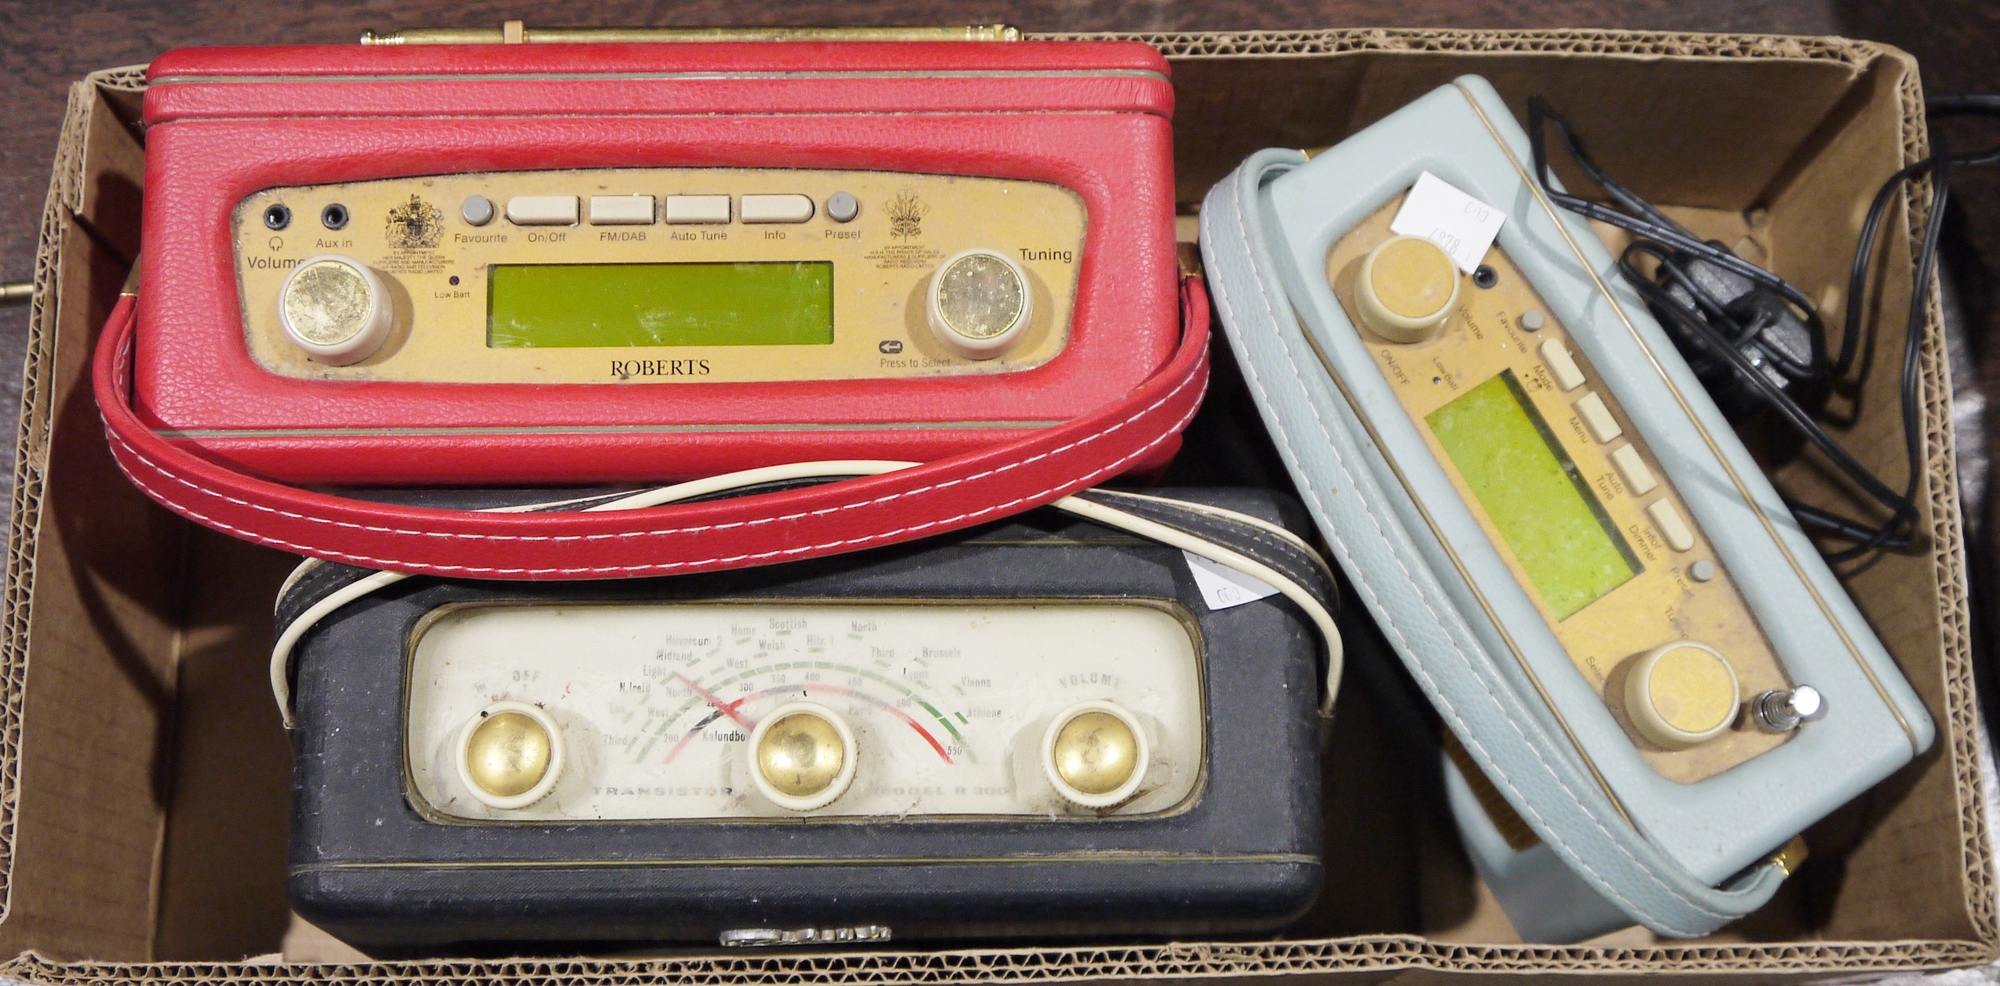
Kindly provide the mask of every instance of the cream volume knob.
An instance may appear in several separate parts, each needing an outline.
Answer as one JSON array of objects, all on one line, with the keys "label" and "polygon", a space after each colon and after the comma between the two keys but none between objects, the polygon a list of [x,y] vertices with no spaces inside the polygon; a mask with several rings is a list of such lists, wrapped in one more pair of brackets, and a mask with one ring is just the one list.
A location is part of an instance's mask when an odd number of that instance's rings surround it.
[{"label": "cream volume knob", "polygon": [[1638,660],[1632,669],[1626,684],[1627,709],[1634,726],[1644,737],[1669,750],[1686,749],[1721,734],[1736,720],[1739,704],[1739,682],[1730,664],[1720,653],[1703,644],[1681,641],[1661,646]]},{"label": "cream volume knob", "polygon": [[1032,289],[1026,273],[1014,261],[991,249],[970,249],[947,258],[934,272],[927,293],[927,319],[937,341],[956,354],[973,359],[988,359],[999,356],[1020,337],[1032,317]]},{"label": "cream volume knob", "polygon": [[278,305],[281,324],[290,341],[319,361],[337,366],[358,362],[375,353],[388,339],[394,326],[390,297],[380,277],[361,262],[345,256],[326,254],[304,260],[287,278],[280,291]]},{"label": "cream volume knob", "polygon": [[1074,705],[1056,716],[1045,733],[1042,746],[1042,762],[1048,781],[1062,797],[1085,808],[1104,808],[1123,802],[1137,790],[1150,760],[1150,749],[1142,726],[1129,712],[1112,702],[1094,701]]},{"label": "cream volume knob", "polygon": [[756,724],[749,740],[752,781],[759,791],[775,805],[794,811],[806,811],[826,806],[846,791],[855,775],[857,748],[853,733],[837,713],[814,702],[791,702],[771,711]]},{"label": "cream volume knob", "polygon": [[1462,279],[1454,262],[1443,249],[1425,239],[1408,235],[1393,238],[1372,249],[1363,259],[1355,281],[1355,306],[1366,327],[1394,342],[1408,344],[1424,341],[1436,333],[1457,305]]},{"label": "cream volume knob", "polygon": [[478,801],[503,811],[527,807],[547,795],[560,775],[565,761],[561,733],[553,719],[539,707],[516,701],[494,702],[467,723],[460,735],[456,757],[460,780]]}]

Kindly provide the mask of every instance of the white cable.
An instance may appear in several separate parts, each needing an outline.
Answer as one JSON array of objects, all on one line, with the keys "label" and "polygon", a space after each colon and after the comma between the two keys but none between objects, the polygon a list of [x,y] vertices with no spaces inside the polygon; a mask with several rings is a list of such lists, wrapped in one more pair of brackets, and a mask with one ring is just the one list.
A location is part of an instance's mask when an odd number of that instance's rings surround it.
[{"label": "white cable", "polygon": [[1344,670],[1344,643],[1331,614],[1308,592],[1290,578],[1267,566],[1237,552],[1165,525],[1070,495],[1050,505],[1074,515],[1109,526],[1119,528],[1211,560],[1267,583],[1300,607],[1316,625],[1325,641],[1327,662],[1326,681],[1320,705],[1322,715],[1331,715]]},{"label": "white cable", "polygon": [[885,460],[825,460],[756,468],[639,492],[585,509],[594,511],[639,509],[743,487],[791,480],[876,475],[916,466],[916,462]]},{"label": "white cable", "polygon": [[1091,489],[1092,493],[1119,498],[1136,499],[1257,527],[1287,542],[1310,557],[1318,568],[1332,581],[1331,569],[1317,551],[1300,536],[1281,526],[1254,516],[1210,505],[1123,490]]},{"label": "white cable", "polygon": [[320,620],[346,604],[409,577],[405,572],[378,572],[343,587],[319,601],[286,626],[273,648],[270,669],[271,684],[286,729],[296,726],[290,703],[289,674],[289,656],[298,639]]},{"label": "white cable", "polygon": [[[1318,628],[1327,646],[1327,675],[1320,711],[1329,716],[1343,675],[1344,644],[1330,613],[1306,590],[1278,571],[1239,553],[1153,521],[1108,506],[1069,496],[1049,504],[1060,510],[1172,546],[1226,566],[1267,583],[1301,607]],[[758,468],[639,492],[584,509],[591,511],[638,509],[749,486],[794,480],[876,475],[910,467],[917,463],[888,460],[826,460]],[[409,577],[405,572],[377,572],[330,593],[288,624],[273,647],[269,670],[272,688],[286,729],[295,727],[289,684],[289,659],[296,642],[321,619],[349,603]],[[1205,514],[1255,526],[1281,536],[1311,556],[1323,570],[1326,564],[1301,538],[1264,520],[1221,508],[1122,492],[1116,495],[1193,508]],[[551,503],[489,508],[485,512],[515,512],[579,501],[566,500]],[[319,562],[308,559],[286,580],[287,589]]]}]

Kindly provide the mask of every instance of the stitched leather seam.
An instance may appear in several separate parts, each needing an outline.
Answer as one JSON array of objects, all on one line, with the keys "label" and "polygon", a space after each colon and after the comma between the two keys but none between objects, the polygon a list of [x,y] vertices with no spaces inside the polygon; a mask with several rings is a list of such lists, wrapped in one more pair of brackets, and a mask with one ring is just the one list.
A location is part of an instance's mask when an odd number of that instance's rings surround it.
[{"label": "stitched leather seam", "polygon": [[[296,520],[380,534],[437,538],[502,541],[588,541],[700,533],[805,519],[852,509],[885,504],[898,499],[930,493],[997,475],[1068,453],[1114,433],[1153,413],[1199,379],[1205,394],[1205,353],[1169,392],[1127,418],[1051,450],[981,472],[883,496],[802,512],[721,524],[585,535],[514,535],[427,531],[377,526],[326,519],[249,502],[195,484],[151,460],[119,438],[119,445],[150,469],[200,494],[247,508]],[[132,336],[121,341],[119,364],[121,398],[129,393],[128,365]],[[1149,450],[1168,436],[1164,435],[1144,447]],[[1120,465],[1136,457],[1136,452],[1119,460]],[[1191,413],[1182,417],[1182,425],[1192,417]]]},{"label": "stitched leather seam", "polygon": [[[881,504],[986,478],[1069,452],[1117,432],[1166,405],[1197,381],[1201,392],[1173,427],[1130,453],[1086,475],[1084,485],[1115,472],[1179,433],[1198,409],[1207,384],[1205,347],[1182,378],[1166,394],[1124,419],[1057,448],[975,474],[883,496],[794,514],[714,525],[586,535],[495,535],[404,530],[313,517],[249,502],[199,486],[146,457],[107,426],[115,446],[147,468],[201,495],[287,518],[382,534],[491,541],[567,542],[693,534],[796,520]],[[379,567],[445,572],[521,575],[534,574],[596,574],[652,572],[791,556],[837,548],[855,548],[1013,508],[1071,485],[1073,480],[999,504],[918,525],[810,546],[689,561],[623,566],[548,568],[429,565],[345,553],[297,544],[242,529],[203,514],[168,497],[144,482],[120,456],[119,466],[130,480],[155,499],[196,521],[267,545]],[[132,337],[129,320],[125,338],[121,339],[114,368],[120,400],[129,396]]]},{"label": "stitched leather seam", "polygon": [[[814,545],[685,561],[652,563],[624,566],[553,568],[463,566],[413,563],[336,551],[315,546],[302,545],[239,528],[171,500],[142,480],[120,458],[120,469],[134,485],[171,509],[203,524],[268,546],[380,568],[441,572],[496,574],[606,574],[665,573],[677,569],[743,562],[759,562],[777,558],[839,549],[854,550],[874,543],[997,512],[1005,513],[1022,503],[1047,496],[1069,484],[1064,483],[999,504],[947,518],[850,539],[835,540]],[[1085,485],[1114,473],[1175,435],[1194,416],[1192,409],[1167,433],[1085,477]],[[195,489],[192,484],[146,459],[114,434],[113,439],[124,451],[160,474]],[[615,536],[661,535],[683,531],[659,531],[622,534]],[[535,539],[531,536],[513,536],[514,540]],[[697,532],[706,528],[684,529]]]},{"label": "stitched leather seam", "polygon": [[[1592,809],[1577,797],[1572,789],[1521,730],[1519,724],[1505,714],[1505,707],[1459,645],[1452,640],[1452,650],[1503,713],[1501,718],[1511,726],[1522,739],[1522,745],[1534,759],[1547,766],[1550,777],[1574,801],[1584,814],[1640,872],[1660,883],[1660,889],[1695,911],[1723,920],[1732,919],[1734,915],[1712,909],[1686,896],[1676,888],[1666,885],[1624,846]],[[1586,872],[1600,889],[1630,910],[1651,914],[1649,909],[1639,907],[1616,888],[1555,831],[1532,806],[1492,756],[1474,739],[1467,744],[1479,748],[1498,776],[1495,780],[1505,785],[1548,831],[1554,844],[1559,845],[1578,867]],[[1358,484],[1334,446],[1334,439],[1314,402],[1308,399],[1303,402],[1313,415],[1315,424],[1327,441],[1331,457],[1357,498],[1362,501],[1363,512],[1373,524],[1384,545],[1394,547],[1383,529],[1364,488]],[[1282,324],[1266,292],[1255,291],[1270,321],[1279,353],[1284,357],[1303,393],[1305,389],[1305,379],[1296,359],[1277,330]],[[1442,711],[1451,718],[1462,736],[1470,736],[1470,730],[1462,717],[1419,662],[1416,670],[1425,677],[1430,692]],[[1255,203],[1242,202],[1239,187],[1229,190],[1238,214],[1233,231],[1240,241],[1246,258],[1255,257],[1248,237],[1247,223],[1240,218],[1245,208],[1255,208]],[[1389,616],[1385,621],[1405,648],[1414,649],[1387,607],[1383,606],[1373,587],[1364,580],[1356,579],[1354,583],[1368,593],[1376,604],[1377,611]],[[1388,554],[1402,572],[1416,599],[1436,619],[1436,613],[1397,552],[1390,550]],[[1260,400],[1266,407],[1272,404],[1253,360],[1243,360],[1246,379],[1257,389]],[[1215,280],[1213,293],[1219,307],[1227,314],[1233,312],[1224,278],[1219,276]],[[1298,468],[1299,459],[1283,429],[1273,428],[1274,432],[1289,463]],[[1324,504],[1309,483],[1300,483],[1302,491],[1311,498],[1322,516],[1329,516]],[[1354,557],[1338,531],[1327,530],[1327,534],[1349,558]],[[1696,935],[1701,931],[1687,932]],[[1439,627],[1445,624],[1439,619]]]}]

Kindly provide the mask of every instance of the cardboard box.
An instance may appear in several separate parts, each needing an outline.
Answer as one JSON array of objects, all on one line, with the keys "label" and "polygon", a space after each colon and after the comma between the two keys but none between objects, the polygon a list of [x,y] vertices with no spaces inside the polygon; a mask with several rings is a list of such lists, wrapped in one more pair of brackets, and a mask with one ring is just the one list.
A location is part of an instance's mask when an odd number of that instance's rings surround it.
[{"label": "cardboard box", "polygon": [[[1934,298],[1923,361],[1927,447],[1922,552],[1878,556],[1843,574],[1941,727],[1931,752],[1806,834],[1815,854],[1770,907],[1706,940],[1659,943],[1636,929],[1577,947],[1520,946],[1433,812],[1421,804],[1366,688],[1346,688],[1328,766],[1328,884],[1318,907],[1275,940],[1077,947],[748,953],[693,949],[652,957],[373,964],[291,922],[284,894],[290,751],[265,683],[273,594],[294,560],[182,523],[135,492],[110,463],[86,372],[94,339],[136,253],[143,138],[134,128],[143,73],[128,68],[93,75],[74,87],[45,214],[30,335],[5,596],[0,715],[0,872],[5,872],[0,974],[41,982],[536,978],[543,981],[933,982],[1183,978],[1428,979],[1549,971],[1609,979],[1656,972],[1788,980],[1990,962],[2000,945],[1974,706],[1946,365]],[[1837,39],[1618,33],[1361,31],[1140,36],[1175,57],[1179,198],[1190,210],[1210,185],[1258,147],[1328,145],[1459,73],[1485,74],[1519,111],[1528,94],[1546,93],[1609,171],[1698,229],[1770,265],[1834,311],[1863,209],[1884,176],[1925,153],[1923,106],[1914,60],[1886,46]],[[1930,201],[1921,184],[1903,197],[1883,246],[1865,384],[1834,402],[1848,447],[1894,483],[1902,471],[1894,360],[1903,340],[1914,237]],[[1780,487],[1807,499],[1836,503],[1835,481],[1805,458],[1777,464]]]}]

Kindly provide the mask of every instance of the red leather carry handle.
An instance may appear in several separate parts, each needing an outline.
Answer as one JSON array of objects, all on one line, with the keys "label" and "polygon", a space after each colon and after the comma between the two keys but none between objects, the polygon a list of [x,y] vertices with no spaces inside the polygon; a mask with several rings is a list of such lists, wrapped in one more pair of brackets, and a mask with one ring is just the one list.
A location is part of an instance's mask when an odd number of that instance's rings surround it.
[{"label": "red leather carry handle", "polygon": [[225,533],[277,549],[360,566],[410,573],[489,579],[594,579],[691,573],[797,560],[901,542],[987,522],[1047,503],[1106,480],[1180,433],[1200,405],[1208,380],[1208,299],[1198,277],[1182,281],[1183,333],[1179,348],[1163,369],[1119,402],[1029,437],[890,473],[789,491],[626,511],[531,513],[496,513],[391,505],[343,498],[262,480],[184,451],[156,435],[131,411],[132,343],[137,297],[126,296],[115,307],[94,355],[94,386],[115,459],[137,488],[182,516]]}]

